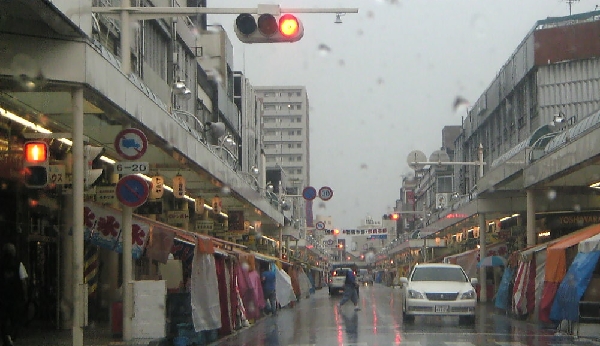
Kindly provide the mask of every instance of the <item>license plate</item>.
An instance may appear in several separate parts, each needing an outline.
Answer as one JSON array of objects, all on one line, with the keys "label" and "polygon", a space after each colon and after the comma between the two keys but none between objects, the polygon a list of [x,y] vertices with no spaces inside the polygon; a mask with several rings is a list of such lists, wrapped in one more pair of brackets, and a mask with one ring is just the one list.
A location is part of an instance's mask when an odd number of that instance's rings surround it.
[{"label": "license plate", "polygon": [[444,313],[448,312],[449,307],[447,306],[435,306],[435,312],[438,313]]}]

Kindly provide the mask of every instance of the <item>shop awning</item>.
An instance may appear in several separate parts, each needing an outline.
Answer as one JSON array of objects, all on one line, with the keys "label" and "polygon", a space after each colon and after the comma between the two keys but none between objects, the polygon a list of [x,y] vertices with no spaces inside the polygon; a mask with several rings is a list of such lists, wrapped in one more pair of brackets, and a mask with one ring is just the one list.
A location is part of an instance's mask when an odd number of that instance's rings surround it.
[{"label": "shop awning", "polygon": [[523,262],[527,262],[531,261],[532,257],[536,252],[544,250],[548,245],[548,243],[544,243],[546,244],[542,244],[530,247],[524,250],[519,253],[519,261]]},{"label": "shop awning", "polygon": [[600,224],[596,224],[587,227],[573,233],[564,239],[548,246],[547,251],[545,281],[559,283],[565,275],[567,270],[566,255],[565,250],[570,247],[579,244],[580,242],[590,238],[600,233]]},{"label": "shop awning", "polygon": [[587,253],[595,251],[600,251],[600,234],[591,237],[586,240],[582,241],[579,243],[578,252],[585,253]]}]

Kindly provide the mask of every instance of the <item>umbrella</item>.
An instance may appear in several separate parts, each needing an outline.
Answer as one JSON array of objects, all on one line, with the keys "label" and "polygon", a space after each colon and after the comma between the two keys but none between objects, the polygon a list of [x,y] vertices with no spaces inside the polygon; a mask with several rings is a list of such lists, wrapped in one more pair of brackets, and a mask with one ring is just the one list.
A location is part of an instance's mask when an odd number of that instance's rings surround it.
[{"label": "umbrella", "polygon": [[478,263],[477,267],[484,266],[484,267],[493,266],[505,266],[507,261],[506,260],[506,259],[500,256],[490,256],[486,257]]}]

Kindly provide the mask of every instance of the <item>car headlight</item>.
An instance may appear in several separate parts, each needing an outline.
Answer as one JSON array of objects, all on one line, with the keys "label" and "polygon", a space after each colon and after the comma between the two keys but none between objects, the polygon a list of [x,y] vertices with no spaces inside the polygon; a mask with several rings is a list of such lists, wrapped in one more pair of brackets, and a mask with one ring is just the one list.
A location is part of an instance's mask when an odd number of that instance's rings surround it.
[{"label": "car headlight", "polygon": [[419,292],[411,289],[410,290],[409,288],[408,293],[409,298],[414,299],[424,299],[422,293]]},{"label": "car headlight", "polygon": [[474,290],[470,290],[462,294],[461,299],[475,299],[476,297],[476,292]]}]

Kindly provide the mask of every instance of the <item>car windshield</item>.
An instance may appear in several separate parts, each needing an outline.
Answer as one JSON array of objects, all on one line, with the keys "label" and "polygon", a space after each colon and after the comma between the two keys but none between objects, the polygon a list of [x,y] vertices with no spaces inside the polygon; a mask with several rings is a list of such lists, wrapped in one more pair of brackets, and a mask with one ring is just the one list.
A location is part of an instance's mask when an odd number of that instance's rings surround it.
[{"label": "car windshield", "polygon": [[335,269],[334,276],[345,276],[348,269],[337,269],[336,271]]},{"label": "car windshield", "polygon": [[449,268],[430,267],[426,268],[415,268],[410,281],[446,281],[463,282],[467,282],[467,278],[464,273],[460,268]]}]

